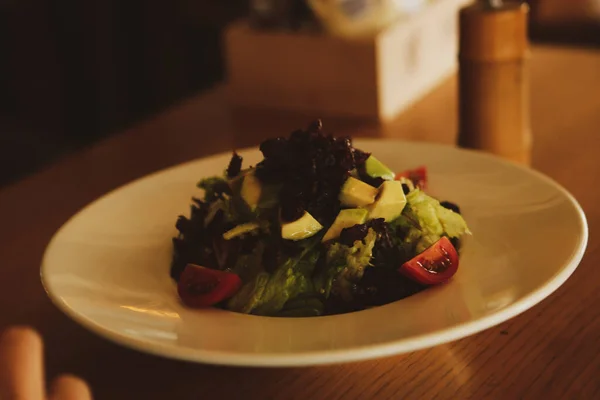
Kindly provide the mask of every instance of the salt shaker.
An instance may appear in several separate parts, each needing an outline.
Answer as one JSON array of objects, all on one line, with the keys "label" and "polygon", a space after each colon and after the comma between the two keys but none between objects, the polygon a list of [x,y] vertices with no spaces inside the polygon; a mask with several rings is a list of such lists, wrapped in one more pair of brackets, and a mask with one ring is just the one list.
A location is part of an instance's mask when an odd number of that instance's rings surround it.
[{"label": "salt shaker", "polygon": [[525,4],[489,0],[476,3],[461,9],[459,20],[459,135],[458,144],[462,147],[483,150],[522,164],[530,164],[532,142],[529,113],[529,90],[528,67],[529,49],[527,29],[529,7]]}]

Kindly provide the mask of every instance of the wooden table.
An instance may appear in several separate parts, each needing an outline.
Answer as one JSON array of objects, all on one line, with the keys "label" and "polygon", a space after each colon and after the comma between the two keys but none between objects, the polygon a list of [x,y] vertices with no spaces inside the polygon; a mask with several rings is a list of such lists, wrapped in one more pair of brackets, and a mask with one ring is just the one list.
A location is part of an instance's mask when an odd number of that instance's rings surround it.
[{"label": "wooden table", "polygon": [[[49,378],[62,371],[79,374],[90,382],[98,399],[430,399],[514,399],[518,398],[581,399],[600,399],[600,241],[594,233],[600,226],[600,191],[594,179],[600,175],[600,51],[535,47],[532,62],[532,121],[535,138],[533,166],[559,181],[578,198],[587,214],[592,234],[587,254],[574,275],[554,294],[534,308],[505,323],[468,338],[414,353],[360,363],[309,368],[271,369],[231,368],[191,364],[154,357],[114,345],[80,328],[51,305],[40,284],[39,265],[44,248],[56,229],[81,207],[107,191],[157,169],[216,152],[258,143],[263,137],[286,133],[305,124],[306,119],[286,114],[229,112],[220,87],[190,100],[148,121],[76,154],[0,192],[2,275],[0,295],[0,329],[12,324],[29,324],[39,329],[46,339]],[[456,80],[450,79],[388,126],[378,126],[364,122],[325,120],[325,126],[339,133],[361,136],[397,137],[453,143],[456,129]]]}]

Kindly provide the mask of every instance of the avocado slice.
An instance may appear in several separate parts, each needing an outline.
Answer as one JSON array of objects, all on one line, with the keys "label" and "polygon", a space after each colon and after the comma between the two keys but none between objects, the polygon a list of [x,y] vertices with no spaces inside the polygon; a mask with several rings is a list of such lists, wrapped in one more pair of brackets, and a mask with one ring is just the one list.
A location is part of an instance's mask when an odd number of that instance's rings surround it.
[{"label": "avocado slice", "polygon": [[374,202],[377,194],[377,189],[370,185],[351,176],[350,175],[342,186],[339,198],[340,201],[343,206],[352,207],[359,207],[368,205]]},{"label": "avocado slice", "polygon": [[267,209],[275,207],[279,202],[279,193],[281,189],[281,185],[271,184],[262,184],[262,189],[260,198],[258,204],[258,208],[263,209]]},{"label": "avocado slice", "polygon": [[229,240],[238,236],[260,229],[260,224],[256,222],[251,222],[247,223],[242,223],[227,231],[222,235],[225,240]]},{"label": "avocado slice", "polygon": [[395,173],[389,168],[376,158],[372,155],[370,155],[365,162],[365,170],[366,174],[373,178],[381,178],[385,180],[395,180]]},{"label": "avocado slice", "polygon": [[246,174],[254,170],[251,168],[247,168],[242,170],[241,170],[239,174],[234,177],[227,180],[229,186],[234,193],[239,193],[240,189],[241,189],[241,185]]},{"label": "avocado slice", "polygon": [[344,228],[348,228],[358,224],[362,224],[365,222],[369,212],[365,209],[357,208],[351,209],[341,209],[336,218],[323,237],[322,242],[325,242],[340,237],[341,232]]},{"label": "avocado slice", "polygon": [[402,213],[407,201],[400,181],[384,181],[379,188],[379,192],[376,201],[367,207],[369,214],[369,219],[383,218],[387,223],[397,218]]},{"label": "avocado slice", "polygon": [[290,222],[282,222],[281,229],[282,238],[297,241],[313,236],[324,227],[310,214],[306,210],[303,215],[297,220]]},{"label": "avocado slice", "polygon": [[281,185],[269,184],[263,184],[254,174],[254,169],[245,169],[237,176],[229,180],[228,183],[233,193],[239,194],[239,196],[246,204],[251,212],[253,212],[258,208],[264,209],[273,207],[277,205],[279,192]]},{"label": "avocado slice", "polygon": [[251,211],[255,211],[259,203],[261,197],[262,191],[262,186],[260,180],[255,176],[254,171],[250,171],[243,176],[240,191],[240,196],[245,202],[248,206]]}]

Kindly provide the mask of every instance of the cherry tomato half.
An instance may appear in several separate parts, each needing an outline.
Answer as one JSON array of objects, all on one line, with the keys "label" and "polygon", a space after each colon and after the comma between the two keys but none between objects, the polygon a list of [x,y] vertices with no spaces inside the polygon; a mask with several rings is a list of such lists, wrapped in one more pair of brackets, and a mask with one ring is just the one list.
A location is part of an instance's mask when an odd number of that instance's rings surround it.
[{"label": "cherry tomato half", "polygon": [[441,239],[421,253],[405,263],[400,267],[399,272],[410,279],[425,285],[433,285],[445,282],[455,274],[458,268],[459,262],[458,253],[450,241],[447,237],[442,237]]},{"label": "cherry tomato half", "polygon": [[207,268],[192,264],[188,264],[180,276],[178,284],[178,293],[183,302],[189,307],[198,308],[209,307],[233,296],[239,290],[242,285],[240,277],[236,274]]},{"label": "cherry tomato half", "polygon": [[422,166],[417,168],[404,171],[396,174],[395,179],[396,181],[403,177],[411,180],[415,186],[421,189],[421,190],[425,190],[427,186],[427,168],[424,166]]}]

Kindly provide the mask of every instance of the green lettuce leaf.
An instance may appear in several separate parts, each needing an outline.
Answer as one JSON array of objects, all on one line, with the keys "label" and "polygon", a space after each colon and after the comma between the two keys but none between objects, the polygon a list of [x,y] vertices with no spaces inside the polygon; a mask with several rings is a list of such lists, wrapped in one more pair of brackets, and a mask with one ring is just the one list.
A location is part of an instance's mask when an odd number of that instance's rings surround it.
[{"label": "green lettuce leaf", "polygon": [[244,313],[249,313],[258,305],[270,278],[269,274],[265,272],[262,263],[262,257],[264,250],[264,244],[261,240],[251,253],[240,255],[237,260],[235,265],[232,269],[232,272],[236,273],[241,279],[244,284],[240,290],[227,302],[226,307],[228,310]]},{"label": "green lettuce leaf", "polygon": [[219,197],[217,194],[223,192],[224,188],[229,188],[228,182],[222,177],[215,176],[202,179],[197,185],[198,187],[204,190],[205,194],[204,200],[207,202],[211,202],[215,200]]},{"label": "green lettuce leaf", "polygon": [[255,276],[255,278],[243,285],[241,289],[226,303],[226,308],[232,311],[249,314],[259,304],[265,290],[270,279],[270,275],[264,271]]},{"label": "green lettuce leaf", "polygon": [[313,291],[308,291],[301,293],[295,297],[288,300],[281,311],[276,314],[278,316],[296,317],[303,316],[315,316],[322,315],[324,310],[324,305],[323,300],[319,294]]},{"label": "green lettuce leaf", "polygon": [[253,280],[257,274],[264,271],[262,263],[262,256],[265,248],[264,241],[259,241],[251,253],[240,255],[236,261],[235,265],[232,269],[232,272],[236,274],[241,278],[242,282],[248,282]]},{"label": "green lettuce leaf", "polygon": [[[420,239],[421,235],[419,229],[412,229],[419,227],[416,217],[410,218],[404,213],[397,218],[389,222],[389,226],[390,238],[393,246],[397,248],[399,257],[398,262],[383,264],[389,268],[397,268],[397,264],[407,261],[414,257],[414,249],[411,243]],[[416,232],[417,237],[412,237],[409,235],[415,235]],[[411,237],[406,241],[403,239]],[[374,256],[379,257],[376,253]]]},{"label": "green lettuce leaf", "polygon": [[202,180],[196,185],[204,191],[204,201],[210,204],[207,218],[205,224],[207,225],[218,210],[223,210],[226,221],[238,224],[252,221],[257,218],[257,213],[250,211],[241,198],[237,195],[232,194],[228,182],[224,179],[220,177],[210,177]]},{"label": "green lettuce leaf", "polygon": [[357,282],[362,278],[365,268],[370,265],[374,245],[377,237],[376,233],[373,229],[369,229],[367,234],[363,240],[357,240],[351,247],[338,243],[334,243],[329,249],[326,256],[326,263],[327,267],[314,279],[315,289],[327,298],[328,298],[332,290],[338,292],[345,300],[351,300],[351,295],[350,291],[352,284]]},{"label": "green lettuce leaf", "polygon": [[440,205],[439,201],[417,189],[411,192],[407,196],[407,204],[402,215],[414,224],[409,230],[405,239],[405,243],[412,246],[416,254],[420,253],[435,243],[443,236],[447,236],[451,238],[459,237],[465,234],[470,234],[468,227],[462,216]]},{"label": "green lettuce leaf", "polygon": [[271,276],[270,280],[266,286],[259,303],[253,311],[254,314],[261,315],[273,315],[282,310],[287,301],[302,293],[314,291],[314,287],[310,278],[312,274],[319,257],[319,250],[315,248],[319,241],[313,239],[305,248],[300,255],[288,258],[277,269]]}]

